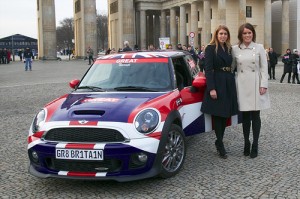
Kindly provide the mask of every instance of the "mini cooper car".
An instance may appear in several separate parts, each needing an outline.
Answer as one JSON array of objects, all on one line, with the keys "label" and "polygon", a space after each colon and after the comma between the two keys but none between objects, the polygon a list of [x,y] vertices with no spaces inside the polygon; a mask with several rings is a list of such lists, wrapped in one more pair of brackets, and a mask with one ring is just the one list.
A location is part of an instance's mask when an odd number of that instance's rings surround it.
[{"label": "mini cooper car", "polygon": [[[34,118],[29,130],[28,143],[28,153],[30,162],[29,171],[32,175],[43,178],[52,177],[78,179],[86,179],[128,181],[158,176],[166,178],[176,175],[182,167],[186,156],[186,137],[200,133],[212,130],[211,116],[202,114],[200,110],[206,83],[205,78],[189,53],[181,51],[161,51],[159,52],[133,52],[108,55],[98,58],[88,70],[81,80],[72,80],[69,86],[75,90],[47,104]],[[232,117],[228,126],[237,123],[237,117]]]}]

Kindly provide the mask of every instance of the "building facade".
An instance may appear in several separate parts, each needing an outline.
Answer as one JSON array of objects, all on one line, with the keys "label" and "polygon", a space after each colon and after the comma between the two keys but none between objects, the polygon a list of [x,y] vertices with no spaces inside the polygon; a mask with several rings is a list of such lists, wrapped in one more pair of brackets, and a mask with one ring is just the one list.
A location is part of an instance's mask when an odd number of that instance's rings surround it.
[{"label": "building facade", "polygon": [[32,38],[24,35],[19,34],[16,34],[2,38],[0,38],[0,49],[8,49],[14,52],[16,52],[20,49],[24,49],[29,48],[34,51],[37,52],[37,39]]},{"label": "building facade", "polygon": [[[96,0],[73,0],[74,24],[74,30],[75,56],[78,58],[82,58],[86,56],[86,51],[89,46],[97,53],[97,34],[96,11]],[[55,0],[37,0],[37,11],[38,33],[38,41],[39,59],[48,60],[53,60],[57,59],[56,31],[55,8]]]},{"label": "building facade", "polygon": [[159,42],[159,38],[169,38],[169,42],[174,48],[178,43],[185,44],[190,44],[195,47],[208,44],[215,29],[220,24],[226,24],[231,32],[231,44],[237,43],[238,27],[242,24],[248,22],[255,26],[257,34],[257,42],[264,44],[265,48],[272,47],[279,53],[284,53],[286,48],[300,48],[299,41],[299,0],[150,0],[108,0],[109,34],[109,47],[118,49],[123,47],[123,42],[128,40],[132,47],[135,43],[141,49],[146,49],[148,45],[152,44],[158,48],[163,48],[164,43]]}]

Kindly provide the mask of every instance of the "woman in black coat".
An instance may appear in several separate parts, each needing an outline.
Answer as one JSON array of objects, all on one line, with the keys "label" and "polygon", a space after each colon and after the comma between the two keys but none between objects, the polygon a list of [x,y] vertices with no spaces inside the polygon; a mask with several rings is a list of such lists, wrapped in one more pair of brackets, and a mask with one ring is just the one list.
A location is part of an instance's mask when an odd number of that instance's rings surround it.
[{"label": "woman in black coat", "polygon": [[215,143],[217,150],[221,158],[227,158],[226,151],[223,142],[223,138],[225,130],[226,124],[227,119],[234,115],[238,114],[238,109],[236,87],[234,75],[231,69],[232,60],[230,38],[230,33],[227,27],[221,24],[216,30],[212,39],[208,45],[205,50],[205,73],[207,82],[207,86],[204,97],[201,109],[202,112],[208,114],[212,115],[215,133],[217,139]]},{"label": "woman in black coat", "polygon": [[288,74],[288,83],[290,83],[291,76],[292,70],[293,61],[291,51],[292,50],[288,49],[287,48],[286,53],[282,58],[282,62],[284,63],[284,69],[283,74],[281,78],[280,83],[282,83],[287,72]]}]

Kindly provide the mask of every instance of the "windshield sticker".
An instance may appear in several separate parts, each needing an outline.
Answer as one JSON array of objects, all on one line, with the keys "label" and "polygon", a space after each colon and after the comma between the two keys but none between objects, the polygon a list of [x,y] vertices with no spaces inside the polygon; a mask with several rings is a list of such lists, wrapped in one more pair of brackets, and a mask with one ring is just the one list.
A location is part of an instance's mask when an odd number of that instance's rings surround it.
[{"label": "windshield sticker", "polygon": [[148,58],[132,59],[123,59],[117,58],[119,59],[104,59],[98,60],[97,59],[96,64],[105,64],[109,63],[113,64],[115,63],[119,64],[136,63],[168,63],[168,58]]},{"label": "windshield sticker", "polygon": [[119,101],[121,99],[115,98],[88,98],[83,100],[80,102],[85,103],[99,103],[108,102],[115,103]]},{"label": "windshield sticker", "polygon": [[138,59],[118,59],[117,58],[116,63],[136,63]]}]

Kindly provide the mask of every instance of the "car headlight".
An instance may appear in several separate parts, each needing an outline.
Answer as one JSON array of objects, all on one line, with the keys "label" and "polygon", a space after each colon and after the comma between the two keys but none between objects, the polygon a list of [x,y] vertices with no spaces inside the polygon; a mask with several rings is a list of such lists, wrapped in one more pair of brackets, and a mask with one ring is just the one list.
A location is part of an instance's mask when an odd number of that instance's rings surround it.
[{"label": "car headlight", "polygon": [[33,121],[32,126],[32,132],[35,133],[39,131],[40,129],[41,122],[42,123],[43,123],[45,119],[46,113],[45,115],[45,110],[41,110],[36,116]]},{"label": "car headlight", "polygon": [[156,128],[159,122],[159,116],[158,112],[152,109],[146,109],[139,113],[135,119],[135,120],[134,124],[136,129],[141,133],[146,134],[153,132]]}]

